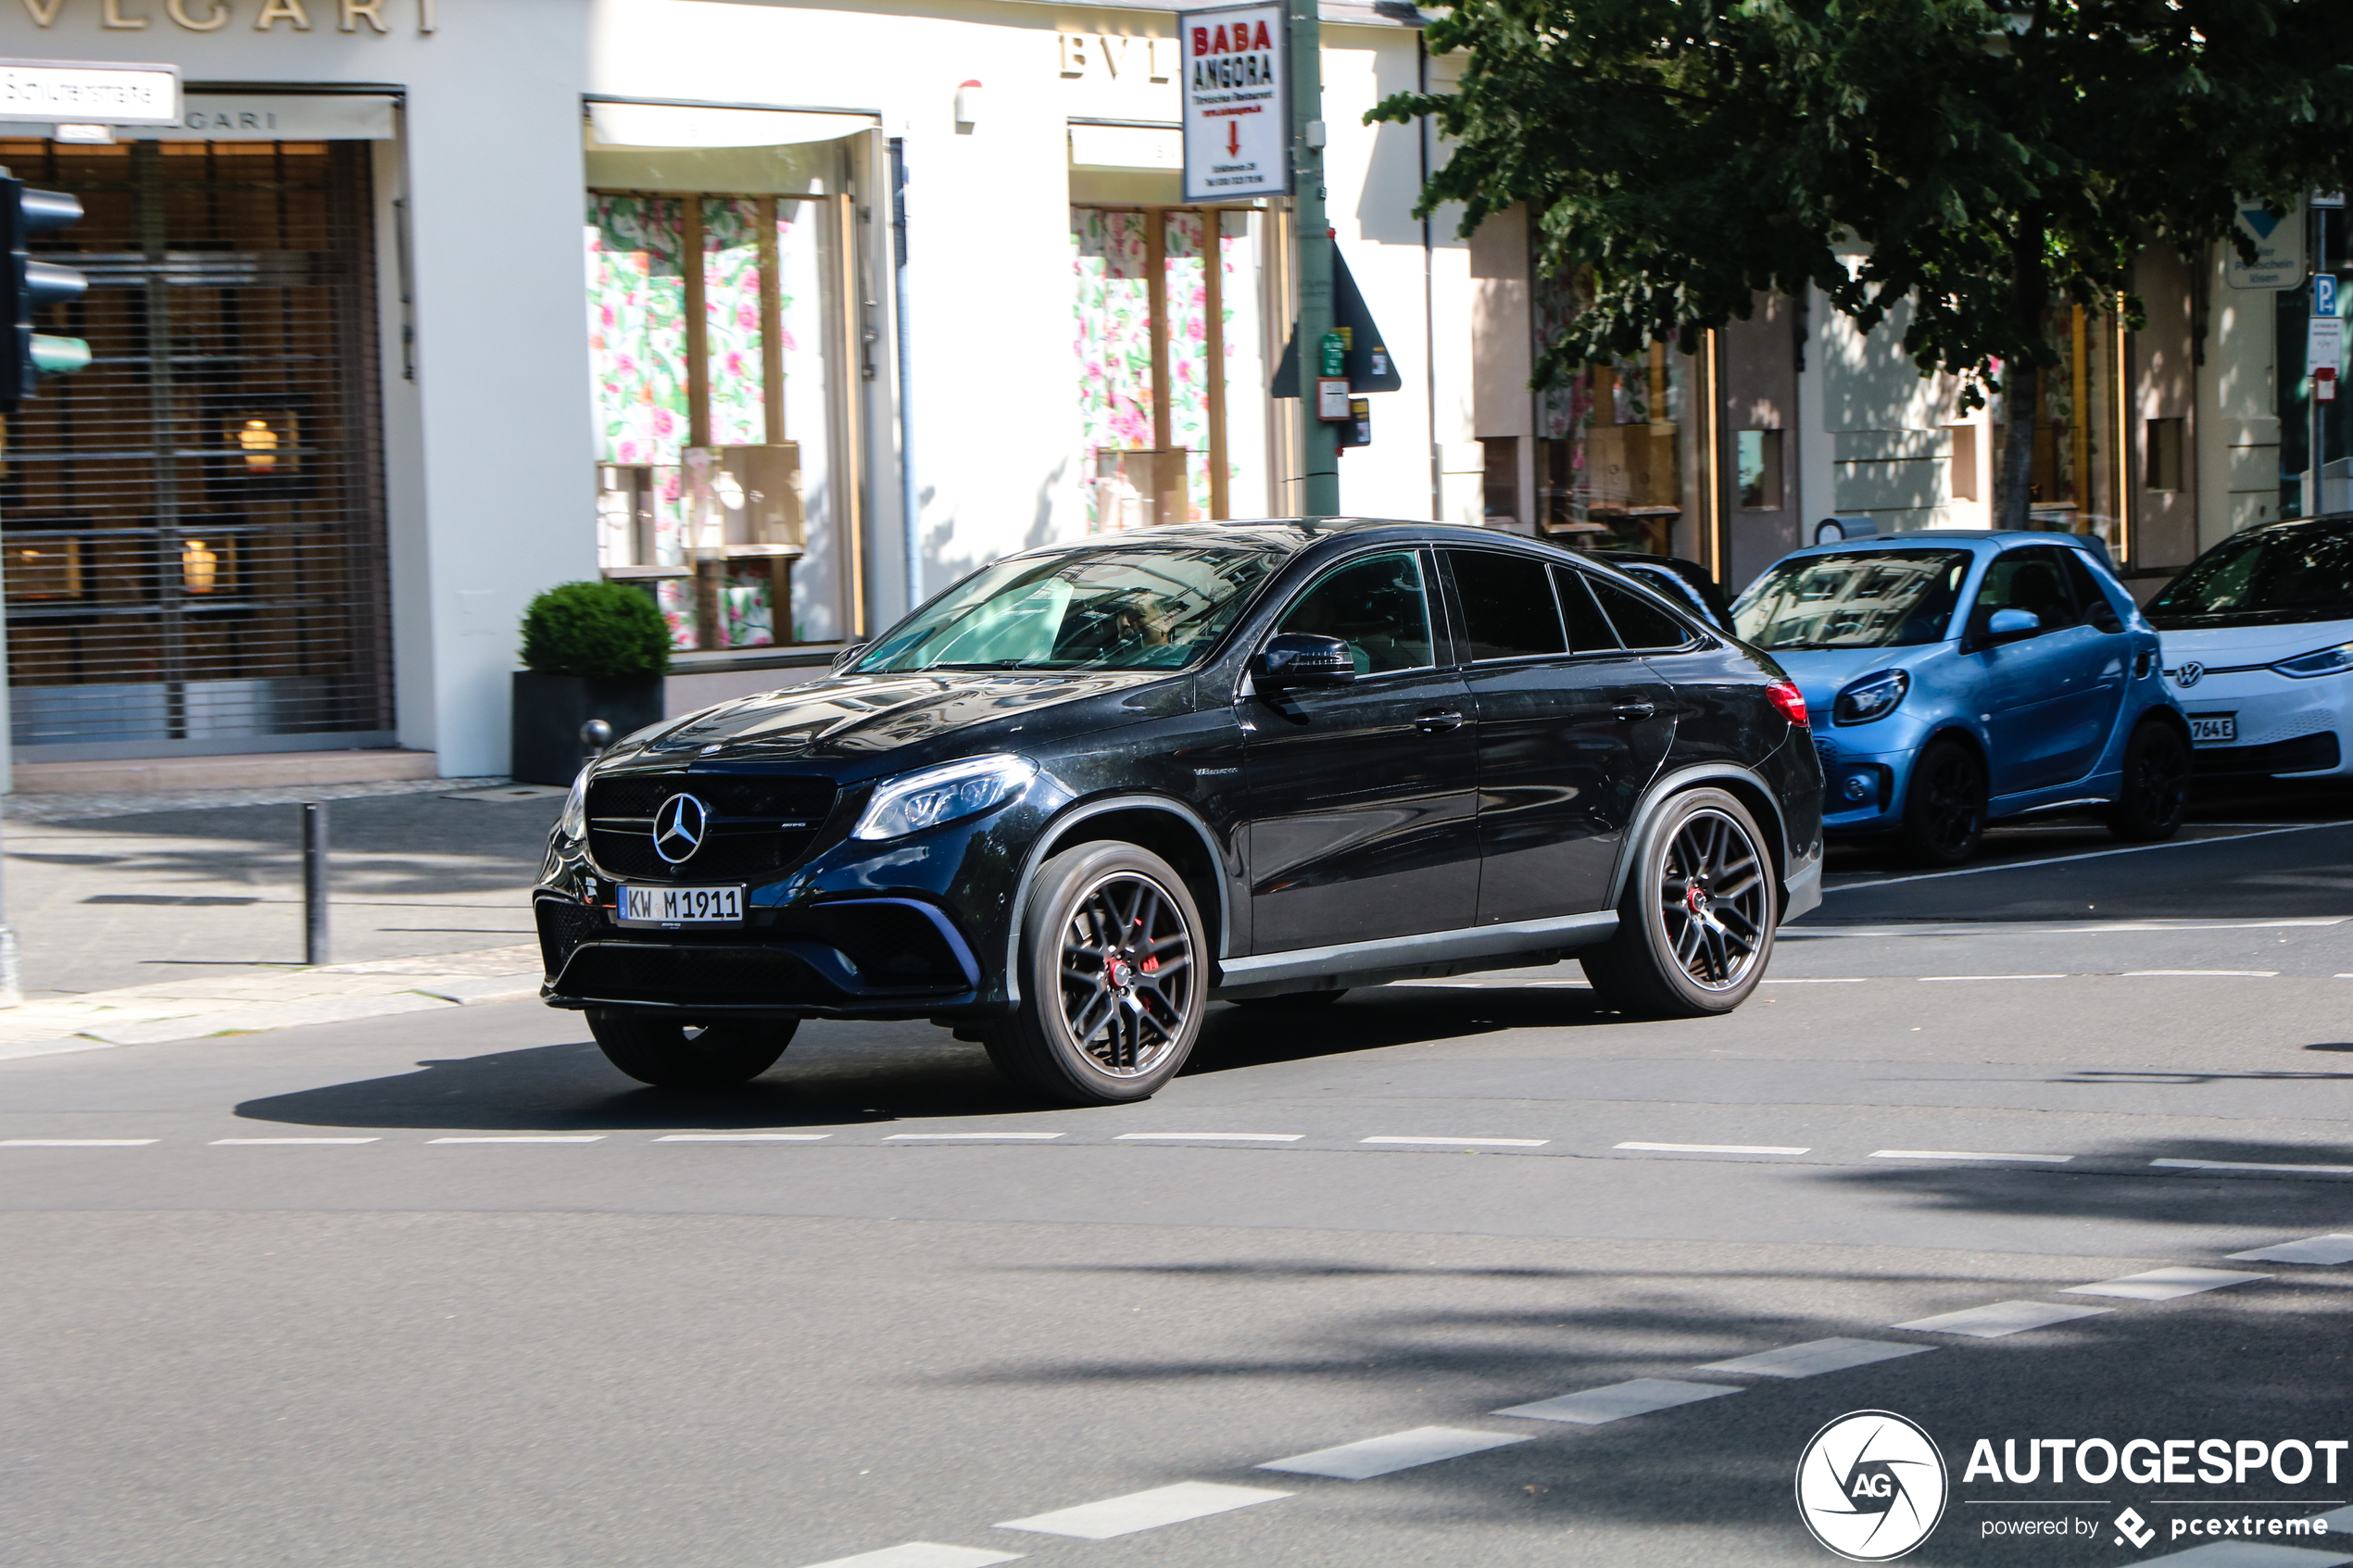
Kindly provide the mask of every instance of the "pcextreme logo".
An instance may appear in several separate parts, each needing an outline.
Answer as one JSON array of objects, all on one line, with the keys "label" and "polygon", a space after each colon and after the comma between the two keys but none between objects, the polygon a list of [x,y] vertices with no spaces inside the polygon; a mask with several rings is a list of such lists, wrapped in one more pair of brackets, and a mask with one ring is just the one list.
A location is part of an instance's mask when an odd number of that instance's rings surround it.
[{"label": "pcextreme logo", "polygon": [[1857,1562],[1881,1562],[1901,1557],[1924,1541],[1941,1521],[1948,1498],[1948,1478],[1942,1454],[1924,1430],[1906,1417],[1884,1411],[1860,1411],[1840,1416],[1818,1430],[1806,1447],[1798,1464],[1795,1486],[1798,1512],[1807,1529],[1823,1547],[1840,1557]]}]

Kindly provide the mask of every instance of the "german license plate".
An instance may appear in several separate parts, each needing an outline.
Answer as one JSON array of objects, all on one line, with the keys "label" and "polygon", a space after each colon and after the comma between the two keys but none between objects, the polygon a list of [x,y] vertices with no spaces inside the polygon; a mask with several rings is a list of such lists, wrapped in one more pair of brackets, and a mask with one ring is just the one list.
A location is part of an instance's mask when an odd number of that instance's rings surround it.
[{"label": "german license plate", "polygon": [[702,887],[622,885],[618,890],[617,919],[624,924],[741,923],[743,886],[737,885]]},{"label": "german license plate", "polygon": [[2237,738],[2234,713],[2188,715],[2195,746],[2234,745]]}]

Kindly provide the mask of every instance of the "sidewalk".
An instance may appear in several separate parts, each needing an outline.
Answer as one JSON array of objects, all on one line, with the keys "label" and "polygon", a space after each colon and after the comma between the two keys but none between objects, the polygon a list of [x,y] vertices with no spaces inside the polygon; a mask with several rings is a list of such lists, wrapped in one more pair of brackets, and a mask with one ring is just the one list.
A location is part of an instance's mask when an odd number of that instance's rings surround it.
[{"label": "sidewalk", "polygon": [[157,983],[30,1004],[0,1012],[0,1060],[120,1046],[153,1044],[468,1005],[533,999],[538,996],[542,969],[537,947],[529,944],[416,958],[388,959],[236,977]]}]

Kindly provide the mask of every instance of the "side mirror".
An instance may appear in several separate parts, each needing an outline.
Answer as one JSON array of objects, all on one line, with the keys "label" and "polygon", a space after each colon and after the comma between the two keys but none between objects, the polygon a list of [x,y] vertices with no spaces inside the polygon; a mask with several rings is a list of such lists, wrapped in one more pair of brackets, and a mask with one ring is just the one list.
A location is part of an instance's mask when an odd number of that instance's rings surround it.
[{"label": "side mirror", "polygon": [[830,665],[830,672],[838,673],[845,670],[869,649],[871,643],[856,643],[844,646],[833,659]]},{"label": "side mirror", "polygon": [[2005,640],[2032,633],[2041,629],[2041,619],[2032,612],[2015,608],[2007,608],[1994,610],[1987,624],[1988,635],[1996,640]]},{"label": "side mirror", "polygon": [[1354,659],[1343,640],[1321,634],[1288,633],[1276,634],[1252,660],[1251,671],[1257,682],[1271,687],[1338,686],[1352,684],[1355,677]]}]

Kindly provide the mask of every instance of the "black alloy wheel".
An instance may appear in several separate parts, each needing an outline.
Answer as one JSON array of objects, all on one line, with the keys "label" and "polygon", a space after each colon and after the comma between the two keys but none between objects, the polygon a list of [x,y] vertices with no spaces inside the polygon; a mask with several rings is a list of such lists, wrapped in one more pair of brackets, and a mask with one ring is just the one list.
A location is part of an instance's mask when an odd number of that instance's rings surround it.
[{"label": "black alloy wheel", "polygon": [[1916,858],[1933,866],[1953,866],[1965,862],[1976,853],[1984,829],[1988,801],[1986,771],[1976,752],[1965,742],[1941,737],[1924,747],[1915,762],[1906,795],[1901,835]]},{"label": "black alloy wheel", "polygon": [[798,1020],[749,1020],[698,1023],[606,1010],[589,1011],[588,1022],[597,1044],[615,1067],[643,1083],[662,1087],[713,1088],[733,1086],[761,1074],[780,1058],[798,1029]]},{"label": "black alloy wheel", "polygon": [[1582,956],[1581,962],[1600,998],[1623,1012],[1652,1016],[1698,1017],[1731,1011],[1755,989],[1769,959],[1778,913],[1776,872],[1755,820],[1738,798],[1721,789],[1701,788],[1680,795],[1664,806],[1644,834],[1619,907],[1619,927],[1610,940]]},{"label": "black alloy wheel", "polygon": [[2158,842],[2172,837],[2186,816],[2192,770],[2191,750],[2172,725],[2154,718],[2142,721],[2130,738],[2123,759],[2118,797],[2108,814],[2108,824],[2113,836],[2130,842]]},{"label": "black alloy wheel", "polygon": [[1021,1001],[1015,1016],[988,1029],[985,1041],[992,1060],[1006,1075],[1040,1096],[1071,1104],[1125,1103],[1147,1098],[1181,1068],[1198,1035],[1208,990],[1202,922],[1182,878],[1160,858],[1126,843],[1088,843],[1056,855],[1040,867],[1024,919]]}]

